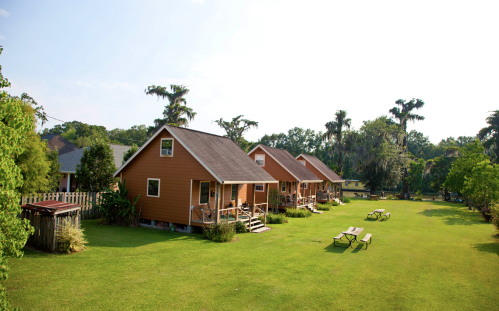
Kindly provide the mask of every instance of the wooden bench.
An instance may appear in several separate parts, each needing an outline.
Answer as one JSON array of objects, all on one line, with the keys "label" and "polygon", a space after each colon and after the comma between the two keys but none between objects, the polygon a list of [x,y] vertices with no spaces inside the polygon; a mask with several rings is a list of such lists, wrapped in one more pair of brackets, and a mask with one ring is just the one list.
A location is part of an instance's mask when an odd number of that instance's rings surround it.
[{"label": "wooden bench", "polygon": [[368,244],[372,243],[372,238],[371,240],[372,234],[369,234],[369,233],[359,242],[362,242],[366,244],[366,250],[368,246]]},{"label": "wooden bench", "polygon": [[390,214],[391,213],[387,213],[382,216],[386,218],[384,219],[386,220],[391,217]]},{"label": "wooden bench", "polygon": [[369,216],[371,216],[375,215],[375,214],[374,210],[373,212],[367,214],[367,218],[369,218]]},{"label": "wooden bench", "polygon": [[333,244],[336,248],[336,243],[335,245],[336,240],[341,240],[344,235],[343,233],[339,234],[338,236],[334,237],[334,240]]}]

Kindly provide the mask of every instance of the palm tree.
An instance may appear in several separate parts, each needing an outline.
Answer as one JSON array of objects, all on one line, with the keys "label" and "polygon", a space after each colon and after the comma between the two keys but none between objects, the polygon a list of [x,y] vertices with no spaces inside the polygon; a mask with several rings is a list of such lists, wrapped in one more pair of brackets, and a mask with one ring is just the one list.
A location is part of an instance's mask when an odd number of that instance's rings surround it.
[{"label": "palm tree", "polygon": [[332,152],[338,153],[338,157],[337,164],[340,177],[343,173],[343,155],[345,152],[345,147],[342,141],[343,135],[343,128],[350,129],[351,125],[351,119],[346,117],[348,112],[344,110],[338,110],[335,114],[335,119],[325,124],[327,130],[323,136],[323,140],[332,142]]},{"label": "palm tree", "polygon": [[[399,123],[404,135],[402,144],[403,150],[407,156],[408,147],[407,146],[407,122],[410,121],[414,122],[416,121],[421,121],[425,119],[425,117],[420,115],[414,114],[411,111],[415,109],[419,109],[423,107],[425,103],[422,100],[413,98],[412,100],[408,101],[400,99],[395,102],[400,107],[394,107],[391,109],[389,111]],[[407,166],[404,167],[403,182],[403,193],[408,193],[409,191],[408,185],[406,180],[408,175],[408,171]]]},{"label": "palm tree", "polygon": [[495,110],[497,111],[492,111],[490,116],[486,118],[486,122],[490,125],[481,129],[478,134],[478,138],[482,141],[484,146],[486,149],[494,151],[495,155],[494,155],[493,159],[495,163],[499,163],[499,110]]},{"label": "palm tree", "polygon": [[241,119],[244,115],[240,115],[229,121],[225,121],[221,118],[215,121],[218,125],[226,131],[226,137],[228,137],[239,146],[241,146],[242,141],[244,133],[252,127],[258,128],[258,122],[254,121],[251,121],[247,119]]},{"label": "palm tree", "polygon": [[189,122],[193,120],[197,113],[192,110],[193,109],[186,106],[187,103],[184,97],[191,91],[183,85],[172,85],[170,87],[171,92],[168,91],[166,87],[151,85],[145,91],[146,95],[157,96],[159,101],[160,98],[164,99],[168,99],[170,105],[166,105],[163,114],[163,118],[154,120],[155,126],[149,128],[149,133],[154,132],[164,124],[187,127]]}]

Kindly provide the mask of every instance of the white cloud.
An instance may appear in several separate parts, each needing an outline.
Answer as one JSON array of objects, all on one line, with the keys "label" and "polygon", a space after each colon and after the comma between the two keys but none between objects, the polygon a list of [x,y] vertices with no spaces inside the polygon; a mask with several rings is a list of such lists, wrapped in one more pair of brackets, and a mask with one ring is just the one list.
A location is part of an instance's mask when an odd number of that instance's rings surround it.
[{"label": "white cloud", "polygon": [[0,16],[7,17],[11,14],[9,12],[5,10],[0,8]]}]

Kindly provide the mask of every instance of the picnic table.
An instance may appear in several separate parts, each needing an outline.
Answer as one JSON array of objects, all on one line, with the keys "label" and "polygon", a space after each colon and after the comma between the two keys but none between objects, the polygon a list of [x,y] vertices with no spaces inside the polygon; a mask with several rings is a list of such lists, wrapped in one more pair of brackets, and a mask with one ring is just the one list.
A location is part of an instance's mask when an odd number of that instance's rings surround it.
[{"label": "picnic table", "polygon": [[342,233],[349,242],[349,247],[351,247],[352,242],[357,242],[357,237],[363,230],[363,228],[351,227],[349,227],[347,231],[342,232]]},{"label": "picnic table", "polygon": [[374,211],[377,218],[377,219],[382,216],[382,213],[386,210],[384,209],[377,209]]},{"label": "picnic table", "polygon": [[369,200],[378,200],[379,198],[379,196],[377,195],[370,195],[369,198]]}]

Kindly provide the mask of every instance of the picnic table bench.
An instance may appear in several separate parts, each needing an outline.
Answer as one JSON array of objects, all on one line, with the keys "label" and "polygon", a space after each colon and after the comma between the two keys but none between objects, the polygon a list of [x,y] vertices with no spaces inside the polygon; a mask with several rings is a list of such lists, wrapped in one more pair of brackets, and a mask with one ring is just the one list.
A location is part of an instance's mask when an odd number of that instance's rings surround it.
[{"label": "picnic table bench", "polygon": [[[347,240],[348,240],[349,244],[347,248],[351,247],[352,242],[359,242],[357,241],[357,237],[363,230],[363,228],[349,227],[349,229],[334,237],[334,241],[333,244],[335,247],[339,247],[339,245],[336,245],[336,241],[339,240],[341,241],[344,236]],[[372,234],[368,233],[360,242],[365,243],[366,245],[366,250],[367,248],[367,244],[373,243],[372,242]],[[351,238],[348,237],[350,236]]]},{"label": "picnic table bench", "polygon": [[386,220],[391,217],[389,212],[383,215],[384,218],[385,216],[385,220]]},{"label": "picnic table bench", "polygon": [[375,215],[377,220],[382,214],[385,210],[386,209],[375,209],[377,210],[372,211],[374,212],[368,213],[367,218],[369,218],[369,217],[374,215],[374,217]]},{"label": "picnic table bench", "polygon": [[369,243],[370,245],[372,242],[372,238],[371,240],[372,234],[369,234],[369,233],[360,241],[366,244],[366,250],[368,246]]}]

